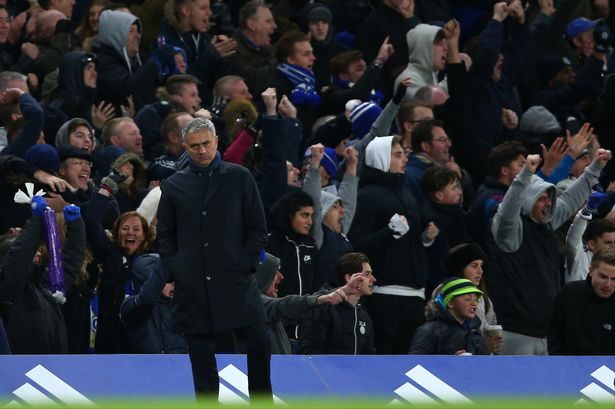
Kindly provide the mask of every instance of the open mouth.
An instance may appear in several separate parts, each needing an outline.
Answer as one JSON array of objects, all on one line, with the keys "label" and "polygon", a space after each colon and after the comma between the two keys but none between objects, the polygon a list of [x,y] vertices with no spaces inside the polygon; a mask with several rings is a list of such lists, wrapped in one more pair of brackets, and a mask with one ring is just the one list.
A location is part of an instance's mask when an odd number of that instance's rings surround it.
[{"label": "open mouth", "polygon": [[86,183],[89,181],[89,173],[85,172],[87,173],[82,173],[78,175],[78,178],[79,182]]}]

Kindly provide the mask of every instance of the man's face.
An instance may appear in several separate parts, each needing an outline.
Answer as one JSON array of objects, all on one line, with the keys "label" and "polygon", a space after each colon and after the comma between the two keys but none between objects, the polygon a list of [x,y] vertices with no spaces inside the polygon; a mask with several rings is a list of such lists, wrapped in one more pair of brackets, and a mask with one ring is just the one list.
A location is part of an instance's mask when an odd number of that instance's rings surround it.
[{"label": "man's face", "polygon": [[329,23],[322,21],[313,21],[309,23],[309,31],[313,40],[320,41],[324,41],[327,37],[329,30]]},{"label": "man's face", "polygon": [[258,46],[266,46],[270,44],[271,40],[271,36],[277,27],[271,12],[268,7],[258,7],[255,17],[247,21],[247,25],[250,31],[252,37],[252,41]]},{"label": "man's face", "polygon": [[301,235],[308,235],[312,226],[312,218],[314,210],[312,206],[304,206],[306,207],[301,207],[298,211],[291,215],[291,227],[294,232]]},{"label": "man's face", "polygon": [[367,66],[366,62],[362,59],[350,64],[347,69],[344,79],[353,83],[356,83],[363,75],[366,70]]},{"label": "man's face", "polygon": [[84,70],[84,75],[83,79],[84,81],[84,85],[89,88],[95,89],[96,87],[97,75],[96,67],[94,62],[90,62],[85,65]]},{"label": "man's face", "polygon": [[196,132],[186,135],[184,145],[193,162],[200,167],[207,167],[215,159],[217,151],[218,141],[217,137],[214,137],[211,131],[207,129],[203,129]]},{"label": "man's face", "polygon": [[524,166],[525,162],[525,157],[521,154],[506,166],[501,168],[500,175],[505,178],[506,185],[510,185],[516,176],[520,173]]},{"label": "man's face", "polygon": [[547,224],[548,220],[551,213],[552,205],[551,193],[551,189],[548,189],[542,193],[534,204],[532,208],[532,217],[536,223],[541,224]]},{"label": "man's face", "polygon": [[70,184],[73,188],[77,188],[86,191],[88,188],[88,182],[90,178],[91,166],[93,165],[89,161],[79,158],[67,158],[60,167],[59,171],[59,175]]},{"label": "man's face", "polygon": [[615,293],[615,266],[601,261],[595,269],[591,269],[589,273],[592,287],[597,295],[599,297],[604,299],[609,298]]},{"label": "man's face", "polygon": [[127,40],[126,51],[129,57],[133,57],[138,54],[141,35],[136,24],[133,24],[130,29]]},{"label": "man's face", "polygon": [[433,161],[439,164],[444,165],[449,162],[450,158],[449,150],[453,144],[442,127],[434,127],[432,130],[432,138],[430,142],[422,144],[423,150]]},{"label": "man's face", "polygon": [[78,126],[74,131],[69,134],[69,144],[80,149],[87,151],[91,151],[93,146],[93,137],[91,131],[85,126]]},{"label": "man's face", "polygon": [[[373,287],[376,279],[373,275],[371,265],[365,261],[362,265],[362,269],[361,273],[363,274],[364,278],[363,282],[358,289],[360,296],[370,296],[373,292]],[[352,274],[345,275],[348,281],[352,276]]]},{"label": "man's face", "polygon": [[6,9],[0,9],[0,44],[4,44],[7,40],[10,27],[10,17]]},{"label": "man's face", "polygon": [[594,44],[593,34],[594,30],[592,28],[591,30],[583,32],[574,37],[572,41],[575,47],[577,52],[583,54],[587,57],[591,56],[593,52]]},{"label": "man's face", "polygon": [[597,253],[598,251],[610,249],[615,249],[615,232],[605,232],[594,240],[588,240],[587,245],[588,249],[593,253]]},{"label": "man's face", "polygon": [[138,127],[133,121],[123,121],[117,128],[116,135],[111,136],[111,140],[112,144],[120,147],[130,152],[140,155],[143,153],[142,144],[142,136]]},{"label": "man's face", "polygon": [[209,19],[212,13],[210,6],[210,0],[194,0],[196,1],[187,2],[186,5],[189,14],[188,18],[190,27],[194,30],[201,33],[209,31],[210,23]]},{"label": "man's face", "polygon": [[440,193],[440,204],[453,205],[460,204],[462,199],[462,191],[459,181],[454,181],[446,186]]},{"label": "man's face", "polygon": [[444,38],[433,45],[433,67],[434,71],[440,71],[444,69],[446,65],[448,50],[448,44]]},{"label": "man's face", "polygon": [[249,91],[248,87],[244,81],[240,80],[241,81],[236,81],[231,84],[229,88],[229,99],[231,100],[240,99],[244,99],[252,102],[253,96]]},{"label": "man's face", "polygon": [[294,44],[294,54],[287,59],[288,63],[300,66],[311,71],[315,60],[315,58],[311,44],[307,41],[302,41]]},{"label": "man's face", "polygon": [[66,17],[70,19],[72,15],[73,8],[75,4],[75,0],[52,0],[51,3],[54,9],[56,9],[62,12]]},{"label": "man's face", "polygon": [[301,171],[295,167],[294,166],[290,161],[286,161],[287,169],[287,182],[288,186],[301,187],[301,183],[300,179]]},{"label": "man's face", "polygon": [[179,94],[170,96],[171,98],[185,108],[186,112],[191,115],[197,110],[202,100],[200,99],[197,85],[193,83],[184,83]]},{"label": "man's face", "polygon": [[338,199],[334,204],[328,211],[323,219],[323,223],[333,231],[339,234],[342,230],[342,224],[344,217],[345,210],[342,203]]},{"label": "man's face", "polygon": [[265,295],[266,295],[273,298],[277,298],[278,296],[278,290],[280,282],[284,279],[284,278],[283,274],[279,271],[277,271],[275,276],[269,287],[265,293]]},{"label": "man's face", "polygon": [[406,156],[402,147],[400,144],[394,144],[391,150],[391,160],[389,173],[405,173],[406,165],[408,161],[407,156]]}]

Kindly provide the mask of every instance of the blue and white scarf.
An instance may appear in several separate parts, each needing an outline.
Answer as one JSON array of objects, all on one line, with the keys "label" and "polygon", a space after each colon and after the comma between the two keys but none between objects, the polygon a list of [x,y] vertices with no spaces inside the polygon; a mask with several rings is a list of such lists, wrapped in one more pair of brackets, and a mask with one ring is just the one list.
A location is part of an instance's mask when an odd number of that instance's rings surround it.
[{"label": "blue and white scarf", "polygon": [[320,103],[320,98],[315,89],[315,78],[314,73],[307,69],[294,64],[282,63],[277,66],[277,70],[285,76],[291,83],[293,87],[290,98],[291,102],[295,105],[306,105],[318,106]]}]

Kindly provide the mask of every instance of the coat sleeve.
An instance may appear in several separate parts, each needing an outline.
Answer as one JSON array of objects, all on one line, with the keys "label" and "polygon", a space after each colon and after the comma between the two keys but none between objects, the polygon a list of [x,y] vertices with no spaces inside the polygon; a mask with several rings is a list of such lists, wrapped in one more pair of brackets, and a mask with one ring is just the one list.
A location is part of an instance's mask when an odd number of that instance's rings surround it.
[{"label": "coat sleeve", "polygon": [[595,159],[592,164],[586,168],[580,177],[567,189],[557,199],[556,205],[554,206],[553,215],[551,220],[552,228],[556,229],[573,216],[592,192],[592,186],[597,183],[601,168],[598,162]]},{"label": "coat sleeve", "polygon": [[267,243],[267,224],[261,199],[256,182],[250,173],[246,170],[242,169],[244,175],[242,208],[245,233],[243,245],[244,250],[252,262],[256,263],[260,256],[261,250],[265,248]]},{"label": "coat sleeve", "polygon": [[67,289],[71,287],[75,279],[79,276],[84,259],[85,254],[86,240],[85,226],[83,220],[80,218],[66,223],[67,232],[65,242],[62,248],[63,253],[64,279],[65,288]]},{"label": "coat sleeve", "polygon": [[431,322],[429,322],[419,327],[416,331],[413,338],[410,349],[409,354],[414,355],[429,355],[438,354],[438,334],[437,336],[438,327]]},{"label": "coat sleeve", "polygon": [[523,193],[525,189],[529,184],[532,176],[531,172],[524,168],[514,180],[504,197],[503,201],[499,205],[490,226],[493,236],[499,248],[503,251],[511,253],[519,249],[522,243],[523,231],[523,226],[520,213],[524,197]]},{"label": "coat sleeve", "polygon": [[19,98],[19,104],[23,117],[25,126],[12,143],[2,150],[2,155],[11,154],[24,157],[25,153],[30,147],[35,145],[42,132],[44,124],[44,111],[38,102],[28,93],[24,93]]},{"label": "coat sleeve", "polygon": [[297,324],[308,310],[315,305],[318,296],[314,295],[290,295],[280,298],[273,298],[265,295],[261,295],[265,310],[265,313],[269,321],[280,322],[285,326]]},{"label": "coat sleeve", "polygon": [[565,275],[565,282],[575,281],[582,278],[579,277],[579,264],[580,258],[583,253],[583,246],[582,237],[589,220],[591,220],[591,216],[584,216],[580,210],[575,217],[572,224],[569,228],[566,236],[565,253],[566,268]]},{"label": "coat sleeve", "polygon": [[[107,197],[95,191],[92,195],[87,212],[85,212],[84,218],[87,240],[91,247],[95,258],[102,261],[108,256],[108,250],[109,246],[113,245],[109,240],[105,232],[102,222],[104,211],[108,206],[112,206],[115,199],[111,196]],[[115,206],[117,210],[117,202]]]},{"label": "coat sleeve", "polygon": [[313,355],[324,354],[326,350],[326,343],[328,336],[330,322],[329,305],[323,305],[315,308],[306,315],[301,321],[299,328],[298,351],[299,354]]},{"label": "coat sleeve", "polygon": [[249,131],[244,129],[236,136],[234,140],[231,144],[225,151],[223,155],[223,160],[240,165],[243,163],[243,159],[246,152],[254,142],[254,138]]},{"label": "coat sleeve", "polygon": [[161,184],[161,196],[157,212],[157,246],[162,262],[164,269],[173,277],[172,264],[177,252],[177,224],[175,212],[175,208],[172,202],[171,186],[172,180],[168,179]]},{"label": "coat sleeve", "polygon": [[310,167],[303,182],[303,191],[311,197],[314,203],[313,221],[310,233],[315,242],[317,248],[320,249],[323,242],[323,233],[322,226],[323,218],[321,214],[322,213],[320,203],[321,193],[320,170]]},{"label": "coat sleeve", "polygon": [[0,279],[0,302],[5,303],[11,303],[21,294],[33,271],[32,262],[43,234],[43,223],[41,219],[35,216],[31,216],[24,225],[21,231],[9,248],[8,252],[2,260]]},{"label": "coat sleeve", "polygon": [[369,198],[363,197],[360,192],[357,203],[357,210],[351,227],[349,231],[348,236],[353,246],[357,251],[361,251],[370,254],[376,254],[381,251],[394,239],[392,231],[388,227],[388,225],[380,226],[376,226],[374,222],[374,216],[373,207],[365,203]]},{"label": "coat sleeve", "polygon": [[345,173],[342,182],[339,187],[338,191],[338,195],[340,198],[344,207],[344,218],[342,224],[342,233],[347,234],[350,229],[356,210],[359,178],[355,175]]}]

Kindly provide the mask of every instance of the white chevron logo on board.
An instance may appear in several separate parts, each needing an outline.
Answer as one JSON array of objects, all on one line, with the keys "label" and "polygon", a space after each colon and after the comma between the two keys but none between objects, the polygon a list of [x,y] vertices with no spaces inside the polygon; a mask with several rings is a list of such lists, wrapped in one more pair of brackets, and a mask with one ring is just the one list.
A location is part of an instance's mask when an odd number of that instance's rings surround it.
[{"label": "white chevron logo on board", "polygon": [[404,400],[394,399],[388,404],[405,404],[409,403],[414,404],[438,403],[442,402],[449,403],[462,403],[469,404],[473,402],[465,396],[420,365],[416,365],[415,367],[408,371],[405,375],[429,393],[425,392],[410,382],[406,382],[394,391],[394,392]]},{"label": "white chevron logo on board", "polygon": [[612,403],[615,407],[615,372],[605,365],[603,365],[591,374],[592,377],[600,383],[592,382],[588,385],[580,390],[581,393],[584,397],[575,402],[578,404],[595,402],[602,403]]},{"label": "white chevron logo on board", "polygon": [[[244,403],[248,406],[249,402],[248,377],[234,365],[230,364],[219,371],[220,384],[219,385],[219,402],[222,404],[239,404]],[[274,404],[284,404],[286,403],[274,394],[273,397]],[[227,383],[237,390],[235,392],[224,383]]]},{"label": "white chevron logo on board", "polygon": [[[6,405],[6,407],[20,407],[24,406],[22,402],[28,405],[57,405],[59,401],[66,404],[74,404],[84,406],[95,406],[94,403],[40,364],[24,374],[39,387],[37,387],[28,382],[11,392],[23,402],[13,400]],[[51,394],[55,399],[50,398]]]}]

